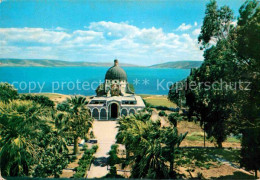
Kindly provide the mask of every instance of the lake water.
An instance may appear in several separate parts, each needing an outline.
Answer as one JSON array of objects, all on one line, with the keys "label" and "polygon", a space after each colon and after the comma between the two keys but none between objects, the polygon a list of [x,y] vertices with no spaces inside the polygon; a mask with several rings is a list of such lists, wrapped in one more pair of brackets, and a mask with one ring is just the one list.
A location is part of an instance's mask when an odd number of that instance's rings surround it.
[{"label": "lake water", "polygon": [[[0,82],[7,82],[14,85],[17,90],[21,93],[40,93],[47,92],[51,93],[74,94],[91,95],[95,95],[95,90],[100,82],[104,82],[105,74],[109,67],[0,67]],[[158,94],[164,95],[168,94],[168,87],[173,83],[177,81],[181,80],[185,78],[189,75],[190,71],[189,69],[160,69],[154,68],[132,67],[123,67],[127,74],[128,82],[134,84],[136,94]]]}]

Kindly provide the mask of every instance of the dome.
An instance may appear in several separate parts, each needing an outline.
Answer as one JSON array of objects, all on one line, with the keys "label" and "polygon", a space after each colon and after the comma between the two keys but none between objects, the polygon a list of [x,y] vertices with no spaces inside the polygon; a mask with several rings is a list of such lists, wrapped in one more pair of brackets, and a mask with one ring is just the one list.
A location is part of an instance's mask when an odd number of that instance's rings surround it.
[{"label": "dome", "polygon": [[120,67],[118,66],[118,62],[117,60],[113,61],[115,62],[115,65],[113,67],[109,68],[107,72],[106,71],[105,79],[112,80],[127,80],[127,76],[125,71]]}]

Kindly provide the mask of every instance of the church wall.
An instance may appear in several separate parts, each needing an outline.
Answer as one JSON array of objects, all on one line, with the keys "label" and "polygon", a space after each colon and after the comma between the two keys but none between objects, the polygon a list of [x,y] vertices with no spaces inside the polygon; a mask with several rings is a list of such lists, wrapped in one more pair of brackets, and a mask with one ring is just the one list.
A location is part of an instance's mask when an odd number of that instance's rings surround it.
[{"label": "church wall", "polygon": [[127,81],[125,80],[121,80],[121,81],[118,79],[114,80],[106,80],[105,85],[105,92],[107,92],[111,87],[111,85],[116,84],[118,84],[120,87],[121,92],[125,93],[126,91],[126,87]]},{"label": "church wall", "polygon": [[119,108],[119,117],[121,117],[123,115],[128,115],[137,113],[140,110],[144,108],[145,107],[134,106],[136,105],[131,106],[129,105],[125,106],[123,105],[119,102],[111,101],[112,102],[108,102],[106,106],[97,106],[89,107],[91,111],[91,116],[96,119],[99,120],[109,120],[110,113],[109,112],[109,105],[113,104],[114,103],[118,104]]}]

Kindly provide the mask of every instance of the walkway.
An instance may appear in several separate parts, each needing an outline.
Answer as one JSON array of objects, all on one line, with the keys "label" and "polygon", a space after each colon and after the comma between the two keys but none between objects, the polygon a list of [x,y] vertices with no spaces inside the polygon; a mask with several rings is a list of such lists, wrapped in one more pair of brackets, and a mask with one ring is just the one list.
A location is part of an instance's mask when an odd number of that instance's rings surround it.
[{"label": "walkway", "polygon": [[87,178],[99,178],[104,176],[108,174],[109,171],[107,169],[106,162],[108,155],[109,150],[110,152],[111,145],[115,144],[116,139],[115,139],[117,132],[117,127],[116,129],[117,123],[116,125],[117,121],[99,121],[95,120],[93,124],[93,128],[94,134],[96,138],[94,138],[98,140],[98,148],[97,152],[93,155],[95,156],[95,160],[91,166],[90,169],[87,174]]}]

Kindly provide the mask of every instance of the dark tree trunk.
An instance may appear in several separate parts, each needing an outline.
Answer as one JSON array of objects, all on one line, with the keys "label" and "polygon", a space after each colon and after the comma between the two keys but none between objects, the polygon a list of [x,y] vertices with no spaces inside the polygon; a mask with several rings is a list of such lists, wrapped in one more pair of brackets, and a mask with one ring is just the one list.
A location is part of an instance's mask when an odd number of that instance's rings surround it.
[{"label": "dark tree trunk", "polygon": [[205,129],[204,131],[204,149],[205,147]]},{"label": "dark tree trunk", "polygon": [[129,156],[130,156],[128,145],[125,145],[126,155],[126,159],[129,160]]},{"label": "dark tree trunk", "polygon": [[257,170],[256,168],[255,171],[255,179],[258,179]]},{"label": "dark tree trunk", "polygon": [[78,152],[78,137],[74,137],[74,154],[75,156]]},{"label": "dark tree trunk", "polygon": [[206,139],[205,134],[206,136],[205,129],[205,122],[203,122],[203,126],[204,134],[204,149],[205,147],[205,137]]},{"label": "dark tree trunk", "polygon": [[174,160],[174,146],[171,151],[170,160],[170,170],[169,174],[172,175],[173,174]]},{"label": "dark tree trunk", "polygon": [[1,174],[1,157],[0,160],[0,180],[4,179]]},{"label": "dark tree trunk", "polygon": [[222,147],[222,142],[221,141],[217,141],[218,148],[222,148],[223,146]]}]

